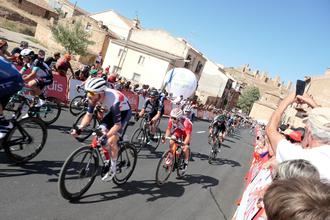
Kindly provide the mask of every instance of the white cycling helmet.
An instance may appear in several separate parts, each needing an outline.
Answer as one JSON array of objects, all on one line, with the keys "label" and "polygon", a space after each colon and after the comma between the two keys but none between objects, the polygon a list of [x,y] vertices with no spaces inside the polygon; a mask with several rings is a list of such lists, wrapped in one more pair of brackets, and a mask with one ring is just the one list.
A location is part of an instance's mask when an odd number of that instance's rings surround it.
[{"label": "white cycling helmet", "polygon": [[34,55],[34,53],[31,49],[27,48],[25,49],[23,49],[20,53],[21,56],[30,56]]},{"label": "white cycling helmet", "polygon": [[175,108],[171,110],[170,115],[171,117],[176,118],[181,118],[183,115],[183,111],[179,108]]},{"label": "white cycling helmet", "polygon": [[186,105],[183,110],[184,113],[190,113],[192,110],[192,106],[190,105]]},{"label": "white cycling helmet", "polygon": [[106,86],[106,81],[102,78],[92,78],[88,80],[85,84],[85,90],[91,92],[99,93],[104,91],[107,87]]}]

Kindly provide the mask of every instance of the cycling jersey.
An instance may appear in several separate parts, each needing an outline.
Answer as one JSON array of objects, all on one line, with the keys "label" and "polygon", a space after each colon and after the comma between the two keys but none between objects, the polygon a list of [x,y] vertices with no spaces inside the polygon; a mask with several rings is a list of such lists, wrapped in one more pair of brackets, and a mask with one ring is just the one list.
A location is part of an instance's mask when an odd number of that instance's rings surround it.
[{"label": "cycling jersey", "polygon": [[5,60],[4,58],[0,57],[0,101],[3,106],[4,107],[7,103],[11,95],[15,94],[18,91],[24,86],[24,83],[21,75],[15,67],[15,66]]},{"label": "cycling jersey", "polygon": [[[100,125],[104,125],[107,129],[110,129],[115,124],[119,124],[119,122],[122,126],[121,130],[119,132],[121,135],[124,130],[128,122],[131,117],[131,109],[127,97],[120,92],[116,90],[107,88],[105,91],[105,97],[102,103],[101,102],[101,107],[104,109],[106,114],[100,123]],[[90,103],[87,110],[88,113],[93,113],[95,106],[92,106]]]},{"label": "cycling jersey", "polygon": [[162,115],[164,112],[164,97],[161,96],[159,97],[152,102],[151,99],[152,98],[147,98],[147,100],[146,100],[143,108],[145,109],[149,106],[151,106],[151,111],[149,112],[158,113],[156,112],[160,111]]},{"label": "cycling jersey", "polygon": [[180,121],[177,123],[172,121],[172,119],[169,119],[168,124],[168,129],[170,129],[170,131],[171,135],[175,135],[178,139],[180,138],[185,139],[187,135],[192,133],[192,123],[188,118],[184,117],[178,120]]},{"label": "cycling jersey", "polygon": [[213,127],[213,134],[217,134],[219,131],[223,133],[224,132],[226,131],[226,116],[224,115],[219,115],[215,117],[211,123],[211,125],[209,126]]},{"label": "cycling jersey", "polygon": [[29,67],[29,69],[33,70],[31,71],[34,72],[36,73],[35,79],[37,83],[37,86],[41,89],[43,89],[45,86],[50,85],[53,83],[53,77],[52,72],[48,65],[45,62],[38,59],[36,59],[31,65],[30,67],[26,66],[23,67],[22,70],[23,73],[27,71]]}]

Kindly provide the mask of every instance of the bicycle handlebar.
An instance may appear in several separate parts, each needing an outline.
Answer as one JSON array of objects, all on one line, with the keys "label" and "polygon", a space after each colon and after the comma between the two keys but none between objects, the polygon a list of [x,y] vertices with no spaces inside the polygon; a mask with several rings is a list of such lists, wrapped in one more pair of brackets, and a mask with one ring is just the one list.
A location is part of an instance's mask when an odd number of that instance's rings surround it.
[{"label": "bicycle handlebar", "polygon": [[165,137],[165,139],[174,141],[175,143],[180,145],[184,145],[184,144],[181,140],[177,140],[176,138],[169,137]]}]

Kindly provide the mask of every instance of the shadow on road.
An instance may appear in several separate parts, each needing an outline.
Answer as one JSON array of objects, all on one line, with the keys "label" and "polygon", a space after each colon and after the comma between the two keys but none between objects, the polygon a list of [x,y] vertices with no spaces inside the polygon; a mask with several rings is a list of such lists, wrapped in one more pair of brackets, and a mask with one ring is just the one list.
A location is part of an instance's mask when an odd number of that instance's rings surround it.
[{"label": "shadow on road", "polygon": [[161,186],[157,186],[154,180],[136,181],[127,182],[127,183],[121,186],[115,186],[111,191],[93,194],[84,196],[79,200],[75,201],[71,201],[71,203],[78,204],[85,204],[103,202],[110,200],[118,199],[129,196],[135,194],[139,194],[148,196],[145,202],[152,202],[159,199],[167,197],[181,197],[185,191],[184,187],[189,185],[196,184],[200,184],[202,188],[206,189],[215,186],[219,184],[219,180],[209,176],[201,175],[187,175],[177,180],[179,182],[172,182],[171,179],[168,182]]},{"label": "shadow on road", "polygon": [[[9,163],[8,168],[0,169],[0,178],[5,177],[11,177],[28,175],[39,174],[45,174],[51,176],[58,176],[59,173],[64,161],[51,161],[41,160],[43,161],[39,161],[27,162],[28,163],[22,165],[10,164]],[[57,177],[56,180],[57,182]]]},{"label": "shadow on road", "polygon": [[[233,167],[241,166],[241,164],[239,162],[232,160],[224,158],[217,158],[212,161],[212,165],[229,165]],[[207,160],[209,159],[209,155],[202,154],[198,152],[192,152],[192,157],[198,158],[202,160]]]}]

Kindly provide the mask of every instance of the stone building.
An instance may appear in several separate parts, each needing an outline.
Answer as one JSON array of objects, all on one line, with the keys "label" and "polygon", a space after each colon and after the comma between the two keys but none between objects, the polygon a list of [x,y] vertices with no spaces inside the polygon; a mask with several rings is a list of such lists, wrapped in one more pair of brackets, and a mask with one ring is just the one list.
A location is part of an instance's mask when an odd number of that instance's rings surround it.
[{"label": "stone building", "polygon": [[12,0],[12,4],[13,3],[19,8],[31,14],[47,19],[52,19],[50,18],[57,19],[58,19],[58,13],[52,8],[43,0]]}]

